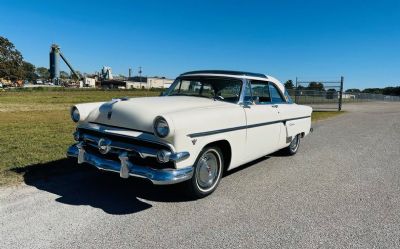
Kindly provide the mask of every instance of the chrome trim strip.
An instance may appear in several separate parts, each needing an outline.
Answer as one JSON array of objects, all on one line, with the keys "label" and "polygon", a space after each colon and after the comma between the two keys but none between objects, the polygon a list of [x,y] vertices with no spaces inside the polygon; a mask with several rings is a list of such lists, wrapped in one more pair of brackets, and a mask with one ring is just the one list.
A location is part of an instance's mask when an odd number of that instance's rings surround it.
[{"label": "chrome trim strip", "polygon": [[186,135],[192,138],[204,136],[213,135],[217,134],[222,133],[239,130],[246,129],[248,129],[263,126],[279,123],[284,123],[284,124],[288,121],[296,120],[301,119],[308,118],[312,116],[302,116],[304,117],[300,117],[288,119],[273,121],[261,123],[249,125],[240,126],[236,127],[221,129],[212,131],[202,132],[190,134]]},{"label": "chrome trim strip", "polygon": [[308,116],[298,117],[296,118],[286,119],[285,122],[295,120],[307,118],[310,118],[311,116],[312,115]]},{"label": "chrome trim strip", "polygon": [[90,124],[94,124],[107,127],[121,129],[132,131],[146,133],[151,135],[155,135],[153,134],[155,133],[151,132],[140,130],[129,128],[117,126],[112,125],[108,125],[96,122],[89,122]]},{"label": "chrome trim strip", "polygon": [[79,163],[88,163],[94,166],[99,169],[119,173],[121,177],[126,177],[127,175],[137,177],[149,179],[153,184],[158,185],[166,185],[173,184],[185,181],[192,178],[193,174],[193,167],[191,166],[179,169],[154,169],[149,167],[145,167],[133,164],[127,160],[124,154],[120,154],[120,162],[101,158],[78,148],[76,144],[69,147],[67,153],[67,157],[79,157],[80,154],[83,160]]},{"label": "chrome trim strip", "polygon": [[[138,141],[143,141],[160,145],[168,147],[171,151],[173,151],[175,150],[171,145],[166,143],[162,143],[158,141],[147,139],[139,138],[132,136],[125,135],[116,133],[108,132],[101,131],[101,130],[86,126],[81,126],[83,127],[77,127],[78,130],[89,130],[93,131],[107,135],[115,136],[120,137],[132,139]],[[98,124],[96,125],[105,126],[102,124]],[[123,129],[125,128],[120,128]]]}]

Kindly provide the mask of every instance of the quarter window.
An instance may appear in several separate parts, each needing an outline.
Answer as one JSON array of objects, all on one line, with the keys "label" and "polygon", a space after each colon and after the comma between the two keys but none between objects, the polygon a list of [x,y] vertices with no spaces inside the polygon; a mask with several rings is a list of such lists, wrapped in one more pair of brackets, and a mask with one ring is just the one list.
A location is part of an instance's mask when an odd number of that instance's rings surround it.
[{"label": "quarter window", "polygon": [[286,103],[286,102],[282,96],[281,95],[279,91],[274,84],[270,83],[269,86],[270,93],[271,95],[271,99],[273,103]]}]

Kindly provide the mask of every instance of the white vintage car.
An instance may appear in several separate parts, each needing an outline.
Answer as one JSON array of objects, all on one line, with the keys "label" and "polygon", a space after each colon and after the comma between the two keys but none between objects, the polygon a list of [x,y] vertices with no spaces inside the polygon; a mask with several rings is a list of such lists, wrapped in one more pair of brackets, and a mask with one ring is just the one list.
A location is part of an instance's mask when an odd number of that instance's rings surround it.
[{"label": "white vintage car", "polygon": [[127,98],[114,99],[108,102],[77,104],[71,108],[71,119],[78,124],[74,137],[77,142],[68,149],[67,156],[77,157],[78,163],[88,163],[100,169],[119,173],[124,178],[131,176],[146,178],[156,184],[172,184],[181,182],[193,197],[203,197],[213,192],[219,183],[223,172],[282,149],[289,155],[295,154],[299,147],[300,139],[311,131],[311,107],[294,104],[285,90],[284,86],[275,78],[262,74],[232,71],[209,70],[188,72],[180,75],[166,92],[159,97]]}]

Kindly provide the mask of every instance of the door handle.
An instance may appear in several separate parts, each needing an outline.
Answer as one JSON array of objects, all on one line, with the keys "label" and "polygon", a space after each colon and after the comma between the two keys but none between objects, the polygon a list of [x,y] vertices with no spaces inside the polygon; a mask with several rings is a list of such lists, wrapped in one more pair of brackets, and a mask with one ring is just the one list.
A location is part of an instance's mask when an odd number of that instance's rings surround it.
[{"label": "door handle", "polygon": [[278,108],[278,105],[274,104],[276,105],[272,105],[272,108]]}]

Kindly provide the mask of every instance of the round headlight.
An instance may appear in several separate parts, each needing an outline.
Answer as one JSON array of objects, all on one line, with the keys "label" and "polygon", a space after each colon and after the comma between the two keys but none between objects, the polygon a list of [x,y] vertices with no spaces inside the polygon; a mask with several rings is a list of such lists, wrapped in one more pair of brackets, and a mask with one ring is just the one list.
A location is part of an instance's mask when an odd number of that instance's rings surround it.
[{"label": "round headlight", "polygon": [[154,124],[154,128],[156,135],[162,138],[167,137],[170,131],[169,126],[167,122],[164,118],[159,117],[155,120]]},{"label": "round headlight", "polygon": [[79,110],[75,107],[74,106],[71,110],[71,118],[74,122],[78,122],[80,119],[80,115]]}]

